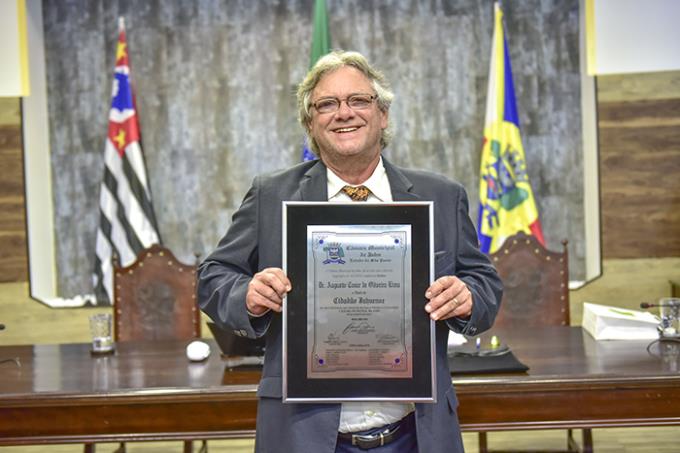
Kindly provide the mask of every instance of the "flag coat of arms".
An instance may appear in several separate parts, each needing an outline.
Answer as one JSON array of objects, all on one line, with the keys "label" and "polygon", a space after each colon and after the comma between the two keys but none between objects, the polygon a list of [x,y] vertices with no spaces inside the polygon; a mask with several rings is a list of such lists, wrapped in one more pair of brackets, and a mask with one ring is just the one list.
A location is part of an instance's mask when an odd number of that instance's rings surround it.
[{"label": "flag coat of arms", "polygon": [[152,205],[141,144],[140,131],[130,77],[130,69],[124,23],[122,17],[119,21],[119,30],[108,131],[105,147],[105,159],[104,173],[100,191],[100,212],[96,243],[95,269],[93,276],[94,291],[98,302],[112,304],[113,300],[112,280],[113,282],[112,259],[115,254],[121,265],[125,266],[133,263],[139,252],[155,243],[160,243],[157,225]]},{"label": "flag coat of arms", "polygon": [[526,162],[520,132],[510,59],[504,34],[503,23],[503,13],[497,2],[495,8],[495,21],[489,75],[484,136],[480,169],[480,204],[478,216],[478,234],[481,250],[486,253],[493,253],[501,247],[506,238],[521,231],[534,236],[544,245],[544,240],[532,189],[529,181]]},{"label": "flag coat of arms", "polygon": [[[313,24],[313,28],[312,45],[310,57],[310,70],[320,58],[330,52],[330,34],[328,24],[328,18],[326,0],[315,0]],[[309,161],[317,158],[311,150],[310,151],[306,138],[302,154],[302,161]]]}]

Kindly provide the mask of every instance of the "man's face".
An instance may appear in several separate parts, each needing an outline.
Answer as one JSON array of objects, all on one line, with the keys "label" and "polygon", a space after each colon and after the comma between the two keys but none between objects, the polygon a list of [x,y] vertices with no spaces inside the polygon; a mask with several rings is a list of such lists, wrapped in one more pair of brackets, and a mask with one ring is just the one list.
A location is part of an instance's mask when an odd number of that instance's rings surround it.
[{"label": "man's face", "polygon": [[379,155],[381,150],[380,140],[382,131],[388,124],[388,114],[379,109],[375,99],[367,109],[354,110],[347,105],[346,97],[356,94],[365,94],[376,95],[368,78],[358,70],[352,67],[345,66],[323,76],[312,92],[311,100],[313,104],[322,98],[333,97],[343,100],[337,111],[329,113],[319,113],[313,106],[310,124],[310,134],[317,142],[322,159],[337,162],[356,156],[367,158]]}]

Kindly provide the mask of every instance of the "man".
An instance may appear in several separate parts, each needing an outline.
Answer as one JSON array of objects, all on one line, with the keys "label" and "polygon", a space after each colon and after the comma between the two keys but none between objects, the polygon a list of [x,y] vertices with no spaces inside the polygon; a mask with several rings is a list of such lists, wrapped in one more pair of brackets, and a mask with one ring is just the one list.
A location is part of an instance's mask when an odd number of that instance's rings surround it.
[{"label": "man", "polygon": [[[384,76],[369,65],[363,56],[355,52],[334,52],[320,59],[298,88],[299,117],[320,160],[300,164],[286,170],[256,178],[217,249],[201,264],[199,272],[199,305],[221,327],[251,338],[266,336],[265,363],[258,393],[256,452],[356,452],[372,446],[370,452],[463,452],[463,447],[457,417],[457,401],[451,381],[446,352],[449,329],[473,336],[491,327],[501,300],[501,283],[489,260],[478,250],[475,230],[469,218],[467,196],[461,186],[435,174],[397,168],[380,155],[389,142],[389,108],[393,95]],[[281,201],[349,201],[359,185],[369,201],[433,201],[436,279],[423,296],[423,308],[436,323],[437,404],[390,403],[282,404],[281,313],[284,296],[298,282],[290,281],[281,268]]]}]

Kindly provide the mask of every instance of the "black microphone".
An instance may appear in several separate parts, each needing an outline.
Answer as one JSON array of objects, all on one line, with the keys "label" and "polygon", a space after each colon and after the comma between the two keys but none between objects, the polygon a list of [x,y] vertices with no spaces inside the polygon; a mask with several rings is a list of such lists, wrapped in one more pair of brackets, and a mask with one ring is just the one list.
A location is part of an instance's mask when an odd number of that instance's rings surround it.
[{"label": "black microphone", "polygon": [[646,309],[650,308],[659,307],[680,307],[680,302],[671,301],[671,302],[664,303],[658,304],[652,304],[644,302],[640,304],[640,308]]},{"label": "black microphone", "polygon": [[0,323],[0,330],[4,330],[5,329],[5,325]]}]

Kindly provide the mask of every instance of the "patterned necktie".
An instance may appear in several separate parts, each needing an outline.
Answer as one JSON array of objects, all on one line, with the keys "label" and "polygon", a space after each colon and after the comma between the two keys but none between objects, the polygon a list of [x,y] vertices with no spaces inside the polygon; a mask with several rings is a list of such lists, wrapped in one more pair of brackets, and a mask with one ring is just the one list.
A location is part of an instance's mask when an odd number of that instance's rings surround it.
[{"label": "patterned necktie", "polygon": [[341,190],[345,193],[354,201],[367,201],[368,198],[371,192],[368,188],[362,185],[356,187],[345,185]]}]

